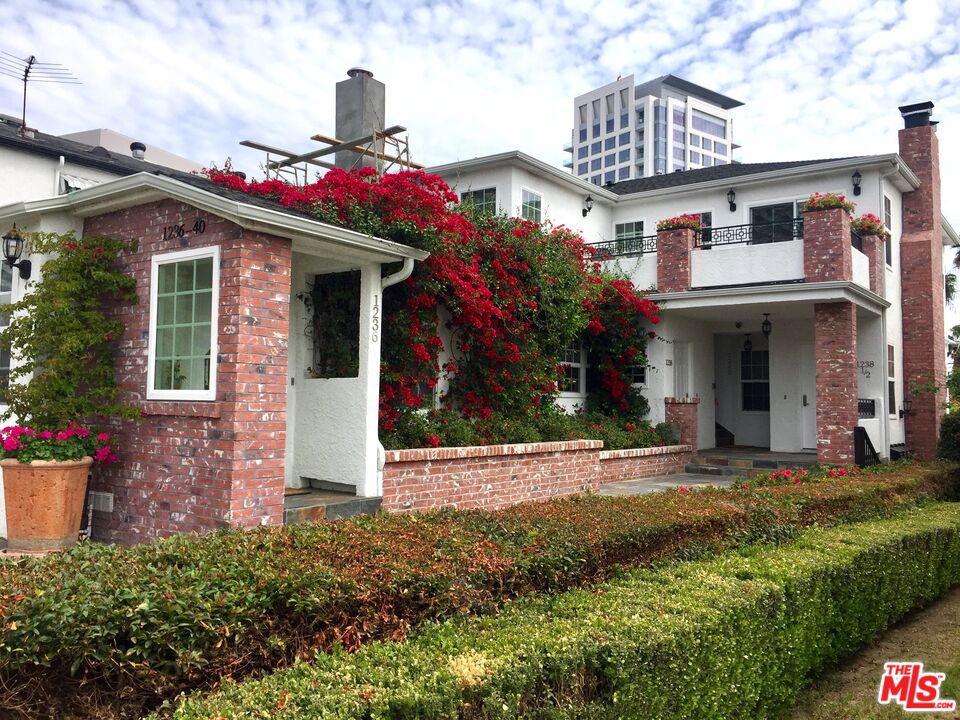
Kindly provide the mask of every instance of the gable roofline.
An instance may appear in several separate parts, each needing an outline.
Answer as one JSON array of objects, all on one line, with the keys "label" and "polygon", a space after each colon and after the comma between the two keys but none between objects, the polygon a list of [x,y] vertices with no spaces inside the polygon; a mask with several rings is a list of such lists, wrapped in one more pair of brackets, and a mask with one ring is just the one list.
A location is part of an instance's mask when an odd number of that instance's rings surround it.
[{"label": "gable roofline", "polygon": [[450,177],[451,181],[461,172],[499,165],[512,165],[532,172],[537,175],[561,182],[585,194],[614,203],[618,198],[617,194],[605,188],[594,185],[556,167],[520,151],[510,151],[426,168],[427,173]]},{"label": "gable roofline", "polygon": [[141,172],[67,194],[41,200],[19,202],[0,207],[0,220],[60,212],[69,212],[79,217],[89,217],[164,199],[175,199],[215,214],[248,229],[291,239],[320,240],[367,254],[373,253],[385,263],[407,259],[422,260],[429,256],[428,252],[319,221],[300,214],[241,201],[235,197],[225,197],[166,175]]}]

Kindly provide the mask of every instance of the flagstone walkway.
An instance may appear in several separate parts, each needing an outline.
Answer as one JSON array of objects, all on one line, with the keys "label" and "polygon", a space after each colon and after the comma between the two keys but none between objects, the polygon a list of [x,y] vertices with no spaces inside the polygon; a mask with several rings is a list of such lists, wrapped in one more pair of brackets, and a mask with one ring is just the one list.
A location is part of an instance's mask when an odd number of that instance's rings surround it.
[{"label": "flagstone walkway", "polygon": [[675,490],[682,485],[692,489],[711,486],[727,488],[731,486],[736,478],[732,476],[708,475],[697,473],[682,473],[676,474],[656,476],[637,480],[603,484],[599,490],[599,494],[609,496],[620,496],[643,495],[658,492]]}]

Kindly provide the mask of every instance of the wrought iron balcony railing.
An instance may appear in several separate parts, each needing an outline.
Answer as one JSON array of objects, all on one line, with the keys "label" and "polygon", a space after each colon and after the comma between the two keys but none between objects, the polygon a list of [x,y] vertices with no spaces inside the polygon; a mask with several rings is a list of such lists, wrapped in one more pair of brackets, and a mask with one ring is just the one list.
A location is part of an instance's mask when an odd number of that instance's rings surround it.
[{"label": "wrought iron balcony railing", "polygon": [[863,242],[862,238],[859,234],[852,230],[851,231],[851,243],[854,248],[862,252],[863,250]]},{"label": "wrought iron balcony railing", "polygon": [[719,245],[742,244],[766,244],[774,242],[782,242],[803,238],[803,221],[801,217],[794,220],[761,224],[747,224],[743,225],[705,228],[697,233],[695,241],[695,248],[706,249]]},{"label": "wrought iron balcony railing", "polygon": [[601,260],[614,257],[642,255],[648,253],[655,253],[657,249],[657,235],[647,235],[598,243],[588,245],[593,249],[595,258]]}]

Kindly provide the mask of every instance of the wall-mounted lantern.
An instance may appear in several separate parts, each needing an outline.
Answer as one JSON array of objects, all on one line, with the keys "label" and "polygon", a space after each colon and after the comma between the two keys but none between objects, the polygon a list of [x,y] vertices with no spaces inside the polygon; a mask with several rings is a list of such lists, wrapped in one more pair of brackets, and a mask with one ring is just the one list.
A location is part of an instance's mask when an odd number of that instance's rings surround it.
[{"label": "wall-mounted lantern", "polygon": [[594,201],[592,196],[588,195],[584,201],[584,206],[582,212],[583,217],[586,217],[591,211],[593,207]]},{"label": "wall-mounted lantern", "polygon": [[899,412],[899,416],[901,419],[908,415],[910,415],[912,411],[912,398],[905,395],[902,401],[901,408]]},{"label": "wall-mounted lantern", "polygon": [[753,345],[751,338],[751,333],[745,333],[745,340],[743,346],[743,351],[748,353],[752,351]]},{"label": "wall-mounted lantern", "polygon": [[765,337],[769,339],[772,329],[772,324],[769,318],[769,313],[763,313],[764,319],[761,325],[761,329]]},{"label": "wall-mounted lantern", "polygon": [[862,178],[861,174],[859,170],[855,170],[851,177],[853,189],[853,194],[858,197],[861,193],[861,188]]},{"label": "wall-mounted lantern", "polygon": [[25,239],[14,223],[12,228],[3,237],[3,250],[5,261],[9,266],[19,268],[20,278],[26,280],[30,278],[32,264],[30,260],[20,260],[25,244]]},{"label": "wall-mounted lantern", "polygon": [[731,189],[727,192],[726,198],[729,206],[729,210],[732,212],[736,211],[737,206],[735,201],[736,199],[736,195],[735,190]]}]

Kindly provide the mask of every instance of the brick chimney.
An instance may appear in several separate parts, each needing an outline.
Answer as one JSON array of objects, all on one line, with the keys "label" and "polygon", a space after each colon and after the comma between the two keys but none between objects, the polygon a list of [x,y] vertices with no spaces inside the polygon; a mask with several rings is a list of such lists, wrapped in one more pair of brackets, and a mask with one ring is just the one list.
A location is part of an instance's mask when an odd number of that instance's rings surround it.
[{"label": "brick chimney", "polygon": [[935,122],[931,118],[934,104],[930,101],[900,107],[905,127],[899,131],[899,154],[919,179],[920,187],[903,195],[902,232],[900,251],[902,289],[904,389],[913,399],[912,411],[906,418],[906,446],[924,459],[932,459],[935,455],[943,403],[946,398],[945,381],[946,377],[944,319],[944,280],[942,266],[941,192],[938,142]]},{"label": "brick chimney", "polygon": [[[385,84],[373,78],[373,73],[366,69],[355,67],[347,71],[348,79],[336,83],[336,138],[342,141],[354,140],[385,129]],[[336,167],[347,169],[358,167],[376,165],[373,157],[353,151],[345,150],[336,153]],[[378,144],[378,150],[382,153],[383,145],[382,139]]]}]

